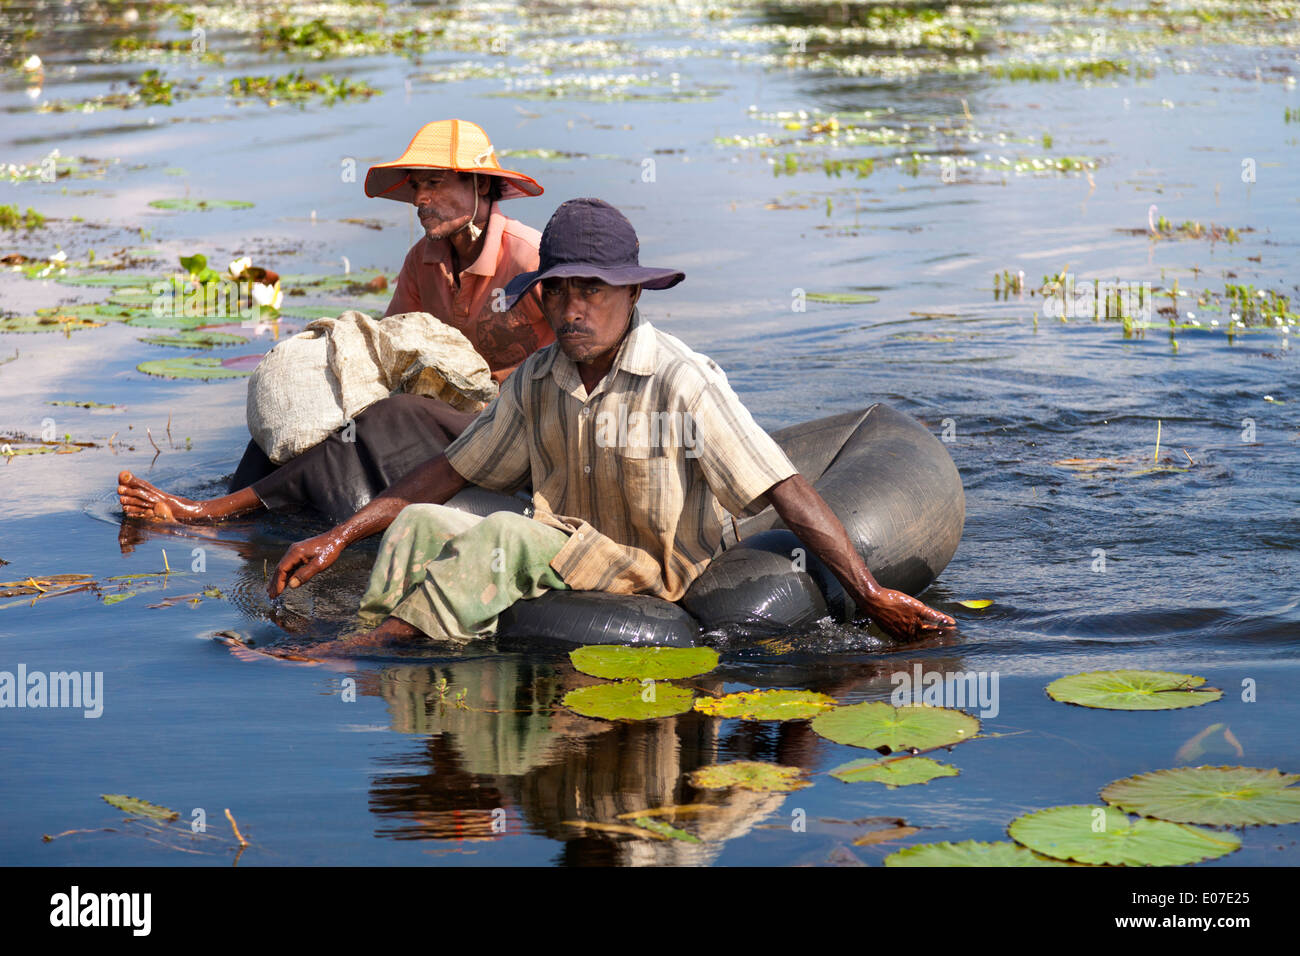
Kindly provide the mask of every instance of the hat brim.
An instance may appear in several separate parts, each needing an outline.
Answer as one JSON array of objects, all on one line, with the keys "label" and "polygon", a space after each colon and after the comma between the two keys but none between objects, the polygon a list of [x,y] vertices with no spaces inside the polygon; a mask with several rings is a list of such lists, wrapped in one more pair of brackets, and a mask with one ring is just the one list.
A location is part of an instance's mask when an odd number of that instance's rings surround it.
[{"label": "hat brim", "polygon": [[640,285],[644,289],[660,290],[670,288],[686,278],[683,272],[671,269],[637,266],[628,266],[609,268],[580,263],[562,263],[548,269],[519,274],[508,282],[505,288],[506,308],[510,309],[536,284],[548,278],[594,277],[614,286]]},{"label": "hat brim", "polygon": [[369,197],[390,199],[406,203],[415,203],[415,192],[405,180],[409,169],[451,169],[460,172],[494,176],[503,180],[501,199],[535,196],[543,194],[543,187],[531,177],[513,170],[489,168],[462,169],[455,167],[438,166],[398,162],[373,166],[368,171],[364,185],[365,194]]}]

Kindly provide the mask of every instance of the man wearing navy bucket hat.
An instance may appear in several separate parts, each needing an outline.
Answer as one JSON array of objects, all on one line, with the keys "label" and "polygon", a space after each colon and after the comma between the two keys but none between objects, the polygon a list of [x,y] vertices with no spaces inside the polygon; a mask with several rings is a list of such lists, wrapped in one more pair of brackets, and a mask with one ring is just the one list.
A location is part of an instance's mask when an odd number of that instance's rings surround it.
[{"label": "man wearing navy bucket hat", "polygon": [[[540,268],[513,278],[505,290],[511,304],[539,283],[544,312],[557,341],[527,358],[484,412],[446,450],[405,477],[331,532],[293,545],[280,562],[268,589],[272,598],[330,566],[345,546],[385,530],[361,609],[363,618],[383,619],[372,632],[313,649],[325,654],[420,637],[467,641],[494,634],[498,615],[516,601],[564,588],[680,599],[721,548],[724,511],[743,518],[772,505],[786,525],[834,574],[861,611],[894,637],[913,639],[954,626],[953,620],[912,597],[878,585],[831,509],[749,414],[714,363],[643,319],[636,306],[643,289],[667,289],[685,278],[679,270],[640,266],[636,231],[619,211],[597,198],[563,202],[540,238]],[[500,512],[481,518],[443,505],[469,483],[501,492],[532,484],[534,516]]]}]

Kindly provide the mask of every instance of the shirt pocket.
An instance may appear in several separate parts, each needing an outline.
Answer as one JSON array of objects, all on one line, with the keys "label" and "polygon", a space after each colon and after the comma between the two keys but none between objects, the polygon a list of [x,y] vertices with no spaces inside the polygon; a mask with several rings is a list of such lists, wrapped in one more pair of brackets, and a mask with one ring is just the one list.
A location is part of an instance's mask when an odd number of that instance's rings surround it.
[{"label": "shirt pocket", "polygon": [[680,457],[672,454],[666,448],[629,446],[617,449],[613,454],[614,476],[625,503],[631,525],[640,531],[658,537],[667,534],[672,535],[680,519],[683,502]]}]

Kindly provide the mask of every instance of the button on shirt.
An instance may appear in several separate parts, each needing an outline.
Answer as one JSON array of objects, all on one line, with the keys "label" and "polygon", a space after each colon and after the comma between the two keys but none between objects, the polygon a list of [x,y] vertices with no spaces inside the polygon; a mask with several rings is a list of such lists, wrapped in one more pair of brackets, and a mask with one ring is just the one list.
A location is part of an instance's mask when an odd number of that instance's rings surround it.
[{"label": "button on shirt", "polygon": [[676,602],[704,570],[721,545],[723,509],[739,517],[756,514],[768,504],[765,494],[773,485],[798,473],[777,444],[755,423],[715,363],[643,320],[634,308],[630,328],[606,377],[588,395],[574,364],[555,343],[531,356],[505,384],[500,394],[445,452],[452,467],[470,482],[492,490],[513,491],[531,477],[535,519],[571,534],[551,565],[572,589],[647,594]]},{"label": "button on shirt", "polygon": [[427,312],[461,331],[488,363],[498,381],[508,372],[539,348],[554,341],[554,334],[541,310],[540,295],[536,286],[509,311],[496,311],[492,306],[504,304],[504,286],[516,275],[538,269],[540,232],[501,214],[494,206],[489,216],[481,252],[472,264],[462,267],[459,287],[455,282],[450,241],[419,239],[405,257],[386,316],[416,311]]}]

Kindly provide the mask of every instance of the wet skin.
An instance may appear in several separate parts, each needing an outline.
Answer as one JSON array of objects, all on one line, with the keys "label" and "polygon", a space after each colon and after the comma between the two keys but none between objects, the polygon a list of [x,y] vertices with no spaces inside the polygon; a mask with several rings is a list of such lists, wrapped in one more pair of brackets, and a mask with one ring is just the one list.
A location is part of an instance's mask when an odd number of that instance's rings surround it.
[{"label": "wet skin", "polygon": [[[786,524],[833,572],[861,611],[897,640],[915,640],[954,628],[954,619],[901,592],[880,587],[852,545],[844,526],[803,476],[797,474],[771,487],[765,495]],[[632,309],[641,291],[639,286],[612,287],[599,279],[578,277],[544,281],[541,299],[544,313],[555,332],[560,347],[575,363],[585,387],[589,393],[609,371],[629,327]],[[329,566],[349,544],[387,528],[405,505],[420,502],[444,503],[467,483],[441,454],[413,471],[343,524],[322,535],[293,545],[279,564],[267,589],[275,599],[287,587],[298,587]],[[371,647],[385,641],[406,642],[420,634],[415,628],[394,626],[386,632],[383,626],[364,636]],[[342,643],[352,646],[355,639],[344,639]]]}]

